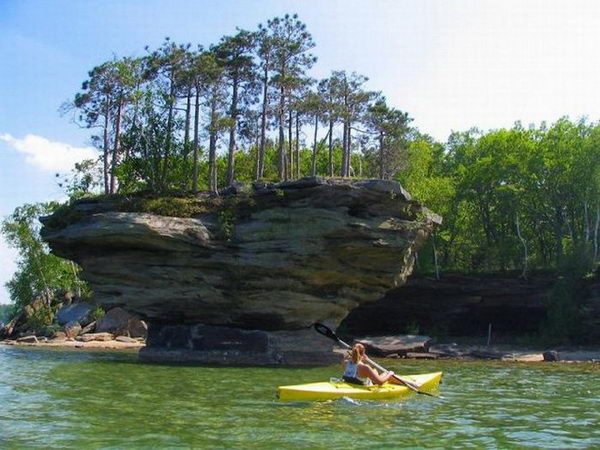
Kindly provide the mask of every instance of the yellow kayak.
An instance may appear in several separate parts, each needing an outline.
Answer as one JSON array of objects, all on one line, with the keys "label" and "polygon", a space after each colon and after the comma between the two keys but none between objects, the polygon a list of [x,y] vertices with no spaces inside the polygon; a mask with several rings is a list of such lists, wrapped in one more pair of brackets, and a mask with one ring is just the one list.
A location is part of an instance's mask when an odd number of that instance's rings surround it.
[{"label": "yellow kayak", "polygon": [[[383,385],[363,386],[347,383],[343,381],[332,381],[328,382],[320,382],[298,385],[278,386],[278,396],[281,401],[319,401],[335,399],[346,397],[355,399],[372,400],[384,400],[397,399],[407,396],[414,391],[403,385],[384,383]],[[411,375],[402,375],[401,378],[411,381],[419,386],[419,391],[429,392],[437,390],[443,374],[442,372],[434,372],[434,373]]]}]

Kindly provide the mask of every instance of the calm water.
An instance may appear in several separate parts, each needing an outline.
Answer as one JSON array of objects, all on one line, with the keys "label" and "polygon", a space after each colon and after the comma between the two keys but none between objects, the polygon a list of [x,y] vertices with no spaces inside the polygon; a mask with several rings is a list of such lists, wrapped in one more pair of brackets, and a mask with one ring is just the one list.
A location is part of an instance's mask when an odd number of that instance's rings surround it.
[{"label": "calm water", "polygon": [[441,391],[445,401],[419,395],[403,402],[385,403],[339,401],[320,403],[281,403],[275,397],[275,387],[280,384],[316,381],[339,375],[337,367],[306,369],[262,369],[183,367],[139,364],[134,355],[22,349],[0,347],[0,448],[211,448],[474,448],[600,448],[600,366],[589,364],[498,364],[467,362],[392,362],[388,366],[401,373],[441,370],[446,372]]}]

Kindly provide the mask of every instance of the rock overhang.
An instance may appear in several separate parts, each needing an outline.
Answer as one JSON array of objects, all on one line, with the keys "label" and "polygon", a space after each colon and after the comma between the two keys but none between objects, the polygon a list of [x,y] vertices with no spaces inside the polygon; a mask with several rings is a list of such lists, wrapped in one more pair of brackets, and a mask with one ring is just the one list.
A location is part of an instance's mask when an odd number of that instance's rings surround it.
[{"label": "rock overhang", "polygon": [[[414,201],[398,183],[378,180],[351,181],[311,178],[290,182],[258,186],[250,190],[246,187],[233,187],[223,195],[224,205],[194,217],[170,217],[138,211],[115,211],[98,201],[80,201],[71,206],[79,215],[75,222],[58,228],[45,225],[42,235],[56,255],[72,259],[81,265],[83,278],[89,281],[99,303],[118,304],[148,320],[168,322],[187,322],[244,327],[246,319],[266,315],[280,319],[265,322],[264,328],[297,329],[318,320],[336,324],[353,308],[361,303],[380,299],[386,291],[401,284],[411,272],[415,252],[440,218]],[[243,213],[230,204],[243,204]],[[238,199],[228,205],[226,199]]]},{"label": "rock overhang", "polygon": [[356,306],[382,298],[388,290],[402,285],[412,271],[415,253],[441,218],[413,200],[398,183],[379,180],[346,180],[307,178],[290,182],[231,186],[218,197],[204,195],[189,200],[193,206],[185,210],[187,217],[173,217],[178,211],[168,210],[169,216],[145,211],[135,201],[112,198],[101,200],[81,200],[72,204],[66,212],[71,221],[47,218],[41,234],[55,254],[74,260],[82,267],[82,277],[89,282],[98,302],[107,305],[118,305],[159,327],[203,325],[269,332],[302,331],[318,320],[335,327]]}]

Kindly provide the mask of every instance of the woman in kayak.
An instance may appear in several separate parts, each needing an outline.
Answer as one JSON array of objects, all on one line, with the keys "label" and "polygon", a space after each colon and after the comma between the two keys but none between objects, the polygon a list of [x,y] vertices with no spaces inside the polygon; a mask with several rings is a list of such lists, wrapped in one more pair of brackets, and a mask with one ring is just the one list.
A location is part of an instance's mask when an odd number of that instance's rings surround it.
[{"label": "woman in kayak", "polygon": [[363,362],[364,358],[366,357],[364,344],[357,343],[352,347],[348,360],[347,358],[344,362],[345,369],[343,377],[344,381],[355,384],[370,384],[374,383],[380,385],[386,382],[401,384],[394,377],[394,371],[388,371],[380,374],[373,368]]}]

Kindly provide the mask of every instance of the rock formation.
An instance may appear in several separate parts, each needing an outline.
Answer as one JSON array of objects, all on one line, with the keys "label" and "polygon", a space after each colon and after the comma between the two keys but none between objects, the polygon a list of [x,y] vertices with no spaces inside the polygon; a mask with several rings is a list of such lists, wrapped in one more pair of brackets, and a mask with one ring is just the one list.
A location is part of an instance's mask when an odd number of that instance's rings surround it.
[{"label": "rock formation", "polygon": [[377,334],[395,334],[407,332],[411,330],[437,335],[442,334],[452,336],[476,336],[484,339],[488,332],[488,325],[492,323],[494,335],[523,335],[536,333],[542,321],[546,318],[547,302],[557,276],[549,273],[534,274],[527,280],[520,279],[514,274],[502,274],[483,276],[471,276],[449,273],[443,275],[440,280],[414,275],[402,288],[389,290],[384,299],[375,303],[362,305],[352,311],[343,321],[344,329],[354,335]]},{"label": "rock formation", "polygon": [[305,331],[316,320],[335,326],[357,305],[378,300],[390,289],[402,285],[412,270],[415,252],[440,218],[417,203],[395,182],[371,180],[351,181],[310,178],[297,181],[275,184],[236,185],[217,197],[204,196],[194,199],[189,217],[173,217],[140,211],[130,199],[111,197],[101,200],[80,200],[61,213],[45,219],[42,234],[55,254],[75,261],[83,267],[82,275],[91,285],[97,302],[109,306],[119,305],[149,323],[148,347],[144,352],[147,359],[192,360],[212,363],[303,364],[320,361],[331,346],[315,333]]}]

